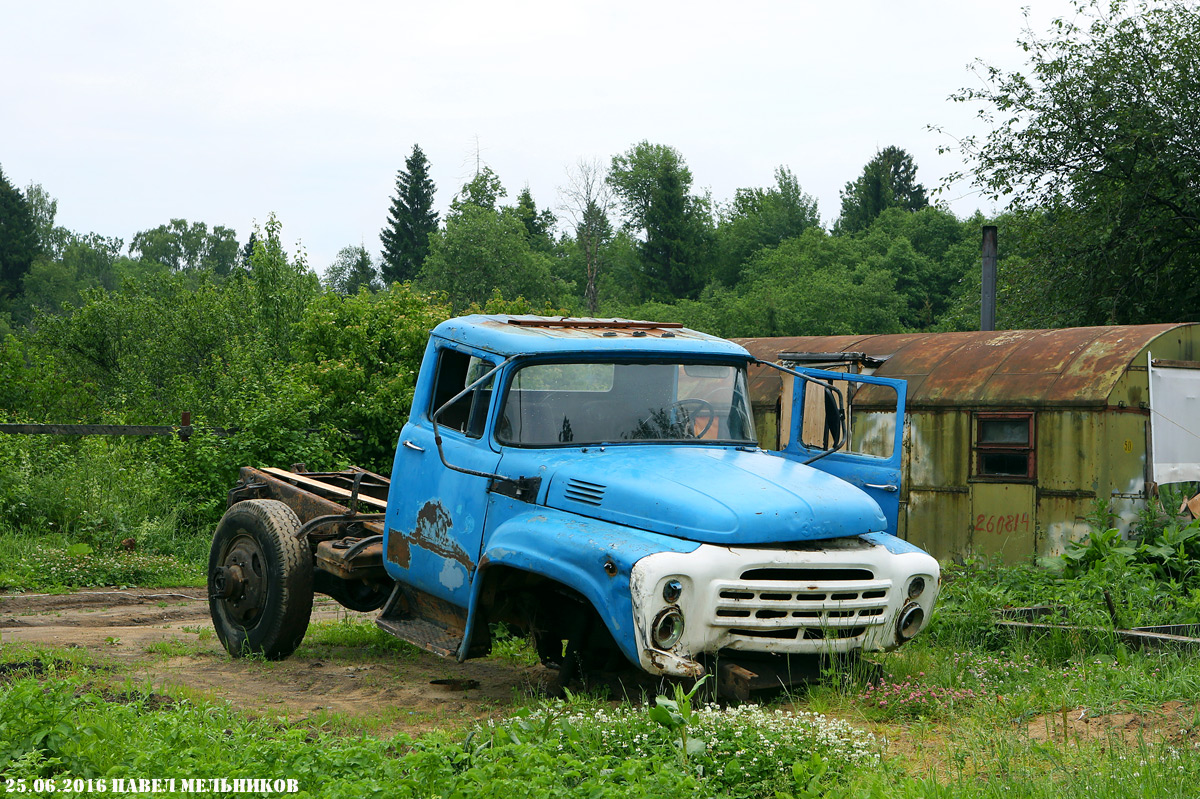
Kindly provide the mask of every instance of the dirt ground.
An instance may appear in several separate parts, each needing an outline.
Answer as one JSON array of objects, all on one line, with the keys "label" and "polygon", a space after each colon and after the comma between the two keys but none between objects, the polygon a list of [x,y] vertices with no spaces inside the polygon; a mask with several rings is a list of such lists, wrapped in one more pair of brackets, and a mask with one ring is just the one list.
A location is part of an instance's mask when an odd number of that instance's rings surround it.
[{"label": "dirt ground", "polygon": [[[84,650],[99,667],[95,679],[117,689],[129,680],[134,686],[222,702],[252,713],[312,722],[338,729],[382,734],[426,731],[432,728],[460,728],[487,717],[501,718],[543,691],[553,674],[539,666],[522,666],[496,658],[472,660],[462,664],[424,652],[383,652],[305,642],[291,658],[277,662],[229,658],[214,635],[203,588],[80,591],[63,595],[30,594],[0,595],[0,647],[22,644]],[[1200,740],[1200,703],[1169,702],[1159,708],[1096,714],[1083,707],[1028,719],[1020,725],[1030,740],[1061,745],[1103,741],[1193,743]],[[952,730],[925,725],[920,733],[901,723],[868,725],[879,736],[889,740],[888,751],[926,763],[936,773]],[[350,613],[328,598],[317,596],[312,622],[353,617],[372,622],[375,615]]]},{"label": "dirt ground", "polygon": [[[380,733],[460,726],[481,718],[508,715],[514,703],[538,692],[551,676],[542,666],[524,667],[496,659],[471,660],[461,664],[429,653],[370,652],[348,647],[303,644],[294,656],[278,662],[229,658],[214,636],[204,589],[184,588],[81,591],[64,595],[0,595],[0,645],[27,644],[87,650],[102,667],[96,679],[119,685],[130,679],[135,685],[178,692],[265,715],[318,720],[337,726]],[[312,617],[315,622],[352,616],[372,621],[375,615],[350,613],[329,598],[317,596]]]},{"label": "dirt ground", "polygon": [[1032,741],[1066,744],[1088,741],[1102,742],[1120,740],[1129,745],[1136,745],[1142,741],[1153,743],[1163,742],[1178,745],[1195,745],[1200,738],[1200,704],[1169,701],[1150,712],[1129,710],[1110,713],[1092,714],[1085,708],[1067,709],[1058,713],[1039,716],[1027,722],[1027,734]]}]

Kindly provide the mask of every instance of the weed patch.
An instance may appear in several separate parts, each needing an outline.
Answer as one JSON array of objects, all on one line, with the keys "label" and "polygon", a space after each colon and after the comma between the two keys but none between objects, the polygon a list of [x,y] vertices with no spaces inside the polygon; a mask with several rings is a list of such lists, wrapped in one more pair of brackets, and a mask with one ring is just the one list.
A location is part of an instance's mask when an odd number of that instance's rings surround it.
[{"label": "weed patch", "polygon": [[213,651],[200,645],[200,639],[194,640],[182,640],[170,638],[154,642],[145,646],[145,651],[150,654],[158,655],[165,658],[180,657],[195,657],[213,653]]},{"label": "weed patch", "polygon": [[310,656],[317,652],[327,655],[337,652],[355,656],[366,654],[389,654],[412,660],[420,656],[420,649],[381,630],[373,622],[351,617],[344,617],[333,621],[317,622],[310,624],[298,654]]},{"label": "weed patch", "polygon": [[77,544],[61,549],[49,549],[28,545],[13,549],[23,550],[20,559],[5,558],[0,564],[0,587],[30,590],[108,586],[198,586],[204,584],[205,575],[199,564],[181,561],[173,556],[121,551],[96,552],[88,544]]},{"label": "weed patch", "polygon": [[538,665],[540,660],[532,643],[529,639],[514,635],[510,629],[503,623],[496,623],[491,626],[491,657],[519,666],[530,667]]}]

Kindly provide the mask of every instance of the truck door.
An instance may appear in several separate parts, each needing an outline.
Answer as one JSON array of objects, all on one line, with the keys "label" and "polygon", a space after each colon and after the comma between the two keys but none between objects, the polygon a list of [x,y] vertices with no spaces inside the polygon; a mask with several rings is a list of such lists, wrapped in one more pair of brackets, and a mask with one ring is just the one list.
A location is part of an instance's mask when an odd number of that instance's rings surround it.
[{"label": "truck door", "polygon": [[[906,381],[798,367],[795,371],[837,390],[843,399],[840,403],[819,385],[799,377],[793,377],[790,425],[782,455],[803,462],[811,460],[811,466],[834,475],[861,488],[876,500],[886,517],[889,533],[897,535],[901,489]],[[839,429],[849,433],[845,441],[839,441]],[[845,414],[845,426],[841,425],[838,415]]]},{"label": "truck door", "polygon": [[[401,432],[394,461],[386,520],[385,546],[387,571],[395,578],[464,608],[468,603],[488,507],[488,478],[446,468],[438,454],[431,414],[500,362],[496,358],[439,342],[430,346],[425,358],[438,358],[430,386],[418,385],[414,403],[421,403]],[[495,472],[500,457],[483,435],[495,380],[488,380],[445,409],[437,419],[446,463],[475,472]]]}]

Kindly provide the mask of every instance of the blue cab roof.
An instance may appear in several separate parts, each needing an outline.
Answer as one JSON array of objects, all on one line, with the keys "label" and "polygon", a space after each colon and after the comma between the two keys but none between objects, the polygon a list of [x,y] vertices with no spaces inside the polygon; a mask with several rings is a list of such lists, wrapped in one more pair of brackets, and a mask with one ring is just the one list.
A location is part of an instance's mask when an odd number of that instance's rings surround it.
[{"label": "blue cab roof", "polygon": [[669,323],[647,322],[622,319],[607,319],[476,314],[447,320],[433,329],[433,335],[488,351],[505,357],[523,354],[611,353],[616,355],[655,354],[675,354],[693,356],[710,356],[722,359],[748,359],[752,357],[745,348],[730,341]]}]

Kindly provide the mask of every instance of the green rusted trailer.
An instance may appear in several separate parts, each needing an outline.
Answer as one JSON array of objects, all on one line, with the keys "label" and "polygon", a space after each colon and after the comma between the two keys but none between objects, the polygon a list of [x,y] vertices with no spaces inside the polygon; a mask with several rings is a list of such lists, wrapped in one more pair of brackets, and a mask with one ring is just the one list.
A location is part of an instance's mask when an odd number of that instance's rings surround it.
[{"label": "green rusted trailer", "polygon": [[[1019,331],[743,339],[738,341],[760,359],[904,379],[908,382],[907,423],[899,528],[901,536],[941,559],[985,555],[1011,562],[1060,553],[1068,542],[1087,533],[1086,520],[1100,501],[1108,503],[1121,525],[1128,526],[1152,491],[1148,357],[1177,366],[1200,368],[1200,324],[1164,324]],[[759,367],[751,386],[760,444],[768,449],[783,446],[791,434],[791,387],[770,370]],[[870,393],[857,395],[851,407],[851,428],[858,440],[870,437],[879,408]]]}]

